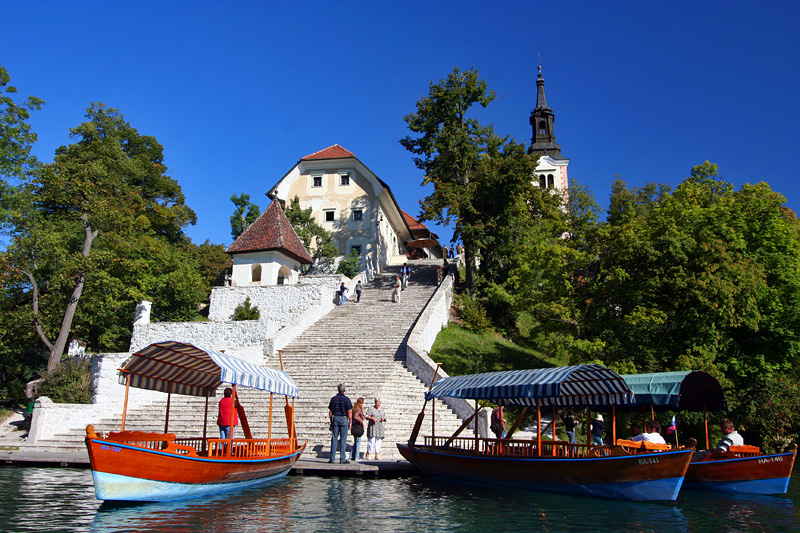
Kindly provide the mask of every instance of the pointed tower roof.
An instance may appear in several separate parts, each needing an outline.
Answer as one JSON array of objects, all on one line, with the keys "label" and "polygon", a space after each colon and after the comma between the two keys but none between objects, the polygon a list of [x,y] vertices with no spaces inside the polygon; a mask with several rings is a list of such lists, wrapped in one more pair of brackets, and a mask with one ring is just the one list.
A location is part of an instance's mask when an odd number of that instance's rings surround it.
[{"label": "pointed tower roof", "polygon": [[312,264],[313,260],[293,228],[277,200],[273,200],[268,209],[240,235],[231,246],[227,248],[226,253],[233,254],[274,250],[279,251],[303,264]]},{"label": "pointed tower roof", "polygon": [[565,159],[561,154],[561,146],[555,141],[554,128],[554,114],[552,109],[547,105],[544,86],[544,81],[541,70],[541,64],[538,68],[537,87],[537,104],[535,109],[531,112],[530,121],[533,130],[533,134],[529,148],[527,153],[542,155],[548,155],[554,159]]},{"label": "pointed tower roof", "polygon": [[538,68],[537,85],[537,104],[535,110],[546,110],[552,112],[552,109],[547,105],[544,86],[544,81],[541,70],[541,64]]}]

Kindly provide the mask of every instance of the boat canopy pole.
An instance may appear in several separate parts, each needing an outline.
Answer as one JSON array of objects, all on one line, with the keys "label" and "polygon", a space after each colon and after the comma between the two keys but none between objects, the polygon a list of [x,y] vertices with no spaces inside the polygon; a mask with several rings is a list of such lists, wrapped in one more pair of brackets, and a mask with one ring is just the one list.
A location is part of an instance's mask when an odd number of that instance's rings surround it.
[{"label": "boat canopy pole", "polygon": [[165,423],[164,434],[168,433],[168,429],[170,409],[171,397],[172,382],[168,382],[168,393],[166,411],[165,419]]},{"label": "boat canopy pole", "polygon": [[615,403],[612,403],[612,443],[616,444],[616,416]]},{"label": "boat canopy pole", "polygon": [[[443,446],[445,447],[449,446],[455,438],[457,438],[468,425],[474,420],[477,413],[474,413],[468,417],[461,425],[448,439]],[[482,410],[488,402],[488,400],[484,400],[480,405],[478,412]]]},{"label": "boat canopy pole", "polygon": [[708,419],[707,414],[706,405],[704,402],[703,406],[704,424],[705,428],[706,450],[708,450],[710,446],[709,440]]},{"label": "boat canopy pole", "polygon": [[269,414],[268,427],[268,441],[271,443],[272,424],[273,420],[273,394],[274,393],[270,392]]},{"label": "boat canopy pole", "polygon": [[[547,433],[553,425],[555,421],[556,418],[560,417],[567,408],[563,408],[556,414],[554,414],[554,418],[550,423],[546,424],[543,430],[544,433]],[[555,404],[554,407],[555,409]]]},{"label": "boat canopy pole", "polygon": [[510,439],[513,434],[519,426],[524,418],[528,411],[528,407],[526,406],[521,413],[514,422],[510,430],[506,434],[505,439]]},{"label": "boat canopy pole", "polygon": [[[290,439],[290,445],[294,451],[295,447],[294,439],[296,432],[294,424],[294,398],[290,406],[289,400],[289,396],[285,394],[285,404],[284,408],[287,427],[288,438]],[[279,362],[281,371],[284,371],[282,356],[282,350],[278,350]]]},{"label": "boat canopy pole", "polygon": [[479,430],[478,425],[477,415],[479,408],[478,404],[478,400],[476,398],[475,403],[474,414],[476,421],[474,425],[474,430],[475,450],[476,454],[479,450]]},{"label": "boat canopy pole", "polygon": [[125,425],[127,408],[128,404],[128,396],[130,385],[130,374],[126,372],[126,387],[125,391],[124,404],[122,416],[121,427],[120,431],[124,431]]},{"label": "boat canopy pole", "polygon": [[591,436],[591,408],[587,406],[586,411],[586,443],[588,447],[592,443]]},{"label": "boat canopy pole", "polygon": [[234,432],[234,416],[237,411],[233,408],[236,404],[237,400],[237,393],[236,386],[234,383],[232,386],[232,394],[231,401],[232,403],[230,411],[229,424],[229,434],[227,451],[226,455],[230,457],[232,454],[232,444]]},{"label": "boat canopy pole", "polygon": [[207,441],[207,426],[208,418],[209,396],[209,391],[210,390],[206,389],[205,400],[205,414],[204,418],[203,439],[203,444],[202,451],[206,451]]},{"label": "boat canopy pole", "polygon": [[541,426],[541,399],[537,397],[537,455],[541,457],[541,439],[542,435]]}]

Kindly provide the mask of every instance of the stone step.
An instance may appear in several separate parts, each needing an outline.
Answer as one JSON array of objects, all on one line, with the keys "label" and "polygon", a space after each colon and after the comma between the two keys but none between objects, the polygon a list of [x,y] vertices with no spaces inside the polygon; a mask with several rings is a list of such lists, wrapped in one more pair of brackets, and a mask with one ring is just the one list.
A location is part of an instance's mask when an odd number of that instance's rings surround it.
[{"label": "stone step", "polygon": [[[284,368],[301,390],[301,398],[295,400],[295,422],[299,440],[308,440],[307,455],[327,458],[330,442],[327,405],[339,382],[346,382],[351,400],[363,395],[370,406],[373,397],[380,396],[388,419],[382,457],[389,459],[400,458],[393,443],[407,440],[424,400],[425,385],[404,367],[405,342],[409,332],[437,288],[436,273],[439,261],[414,263],[411,284],[401,295],[402,303],[391,302],[389,293],[400,266],[379,275],[370,283],[365,283],[361,303],[351,299],[343,306],[335,308],[282,350]],[[205,399],[174,396],[171,400],[169,431],[179,436],[202,436]],[[240,395],[255,437],[266,437],[269,424],[269,395],[241,388]],[[126,415],[126,429],[159,432],[164,430],[165,399],[143,409],[129,411]],[[462,422],[439,400],[428,404],[422,432],[429,432],[431,421],[435,419],[436,434],[452,434]],[[39,442],[45,447],[75,450],[84,449],[85,430],[76,430]],[[273,436],[279,437],[287,433],[283,412],[284,398],[274,397]],[[119,431],[122,414],[97,421],[94,425],[97,432]],[[207,436],[216,436],[216,404],[220,394],[209,403]],[[277,361],[269,361],[268,366],[277,366]],[[435,418],[430,409],[435,402]]]}]

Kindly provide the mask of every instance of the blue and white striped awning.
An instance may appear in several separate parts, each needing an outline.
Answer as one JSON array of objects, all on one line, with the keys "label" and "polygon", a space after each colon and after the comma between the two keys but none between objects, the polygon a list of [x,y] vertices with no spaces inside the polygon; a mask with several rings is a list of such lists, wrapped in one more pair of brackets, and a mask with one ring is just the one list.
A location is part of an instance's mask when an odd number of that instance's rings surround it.
[{"label": "blue and white striped awning", "polygon": [[213,350],[175,341],[165,341],[152,344],[134,354],[120,369],[119,383],[124,384],[128,378],[132,387],[184,395],[203,396],[214,396],[217,388],[224,382],[298,398],[300,392],[292,379],[282,371],[255,365],[232,356]]},{"label": "blue and white striped awning", "polygon": [[536,406],[538,400],[542,406],[607,407],[611,405],[626,405],[634,403],[634,395],[624,379],[615,372],[601,365],[591,364],[542,369],[519,370],[450,377],[441,379],[426,395],[426,399],[445,397],[453,397],[466,399],[487,400],[497,403],[501,400],[506,404],[529,406]]}]

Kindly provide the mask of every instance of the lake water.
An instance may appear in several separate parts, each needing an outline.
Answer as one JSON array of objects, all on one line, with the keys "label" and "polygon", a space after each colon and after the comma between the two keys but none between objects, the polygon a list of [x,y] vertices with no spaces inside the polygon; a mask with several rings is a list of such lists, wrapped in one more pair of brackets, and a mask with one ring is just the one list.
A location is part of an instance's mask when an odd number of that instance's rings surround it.
[{"label": "lake water", "polygon": [[251,532],[274,531],[322,532],[353,531],[421,532],[436,531],[482,532],[503,531],[679,532],[800,531],[800,477],[794,476],[789,493],[783,497],[729,496],[683,491],[676,502],[636,503],[488,488],[435,481],[422,478],[379,480],[290,476],[275,484],[215,497],[180,502],[127,505],[102,504],[95,499],[90,471],[60,468],[24,468],[0,467],[0,530],[7,532],[45,531],[50,532]]}]

